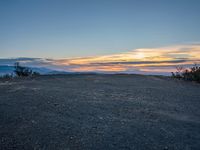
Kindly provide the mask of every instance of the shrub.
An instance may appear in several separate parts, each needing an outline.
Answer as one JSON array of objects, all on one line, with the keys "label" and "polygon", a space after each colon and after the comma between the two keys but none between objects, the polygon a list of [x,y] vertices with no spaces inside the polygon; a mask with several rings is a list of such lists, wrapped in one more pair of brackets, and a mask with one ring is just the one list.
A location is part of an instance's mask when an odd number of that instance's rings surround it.
[{"label": "shrub", "polygon": [[176,73],[172,72],[172,77],[175,78],[182,79],[190,81],[196,81],[200,83],[200,67],[197,65],[195,63],[193,67],[192,65],[192,67],[188,69],[184,69],[183,67],[177,67],[177,71],[175,72]]},{"label": "shrub", "polygon": [[33,76],[37,76],[41,74],[37,72],[33,72],[32,74]]},{"label": "shrub", "polygon": [[39,75],[39,73],[37,72],[33,72],[30,68],[26,67],[20,66],[19,62],[16,62],[14,66],[15,66],[15,71],[14,69],[15,74],[19,77],[26,77],[30,76]]}]

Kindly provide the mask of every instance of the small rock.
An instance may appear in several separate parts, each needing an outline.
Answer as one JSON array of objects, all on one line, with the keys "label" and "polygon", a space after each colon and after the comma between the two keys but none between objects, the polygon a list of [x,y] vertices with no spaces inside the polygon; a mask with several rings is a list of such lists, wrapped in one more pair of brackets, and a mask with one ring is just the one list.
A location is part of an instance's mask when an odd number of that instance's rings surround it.
[{"label": "small rock", "polygon": [[36,124],[36,121],[35,120],[31,120],[31,123]]},{"label": "small rock", "polygon": [[100,120],[103,120],[103,117],[99,117]]},{"label": "small rock", "polygon": [[59,104],[58,103],[54,103],[54,106],[58,106]]},{"label": "small rock", "polygon": [[166,146],[165,145],[164,150],[168,150],[168,147]]}]

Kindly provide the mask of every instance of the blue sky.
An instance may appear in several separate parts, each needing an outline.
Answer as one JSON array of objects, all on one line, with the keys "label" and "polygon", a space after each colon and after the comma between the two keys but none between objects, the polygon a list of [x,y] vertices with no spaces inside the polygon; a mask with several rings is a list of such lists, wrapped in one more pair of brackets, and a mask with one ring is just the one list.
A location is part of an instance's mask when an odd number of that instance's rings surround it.
[{"label": "blue sky", "polygon": [[66,58],[92,56],[120,53],[131,50],[141,48],[149,48],[191,43],[200,41],[200,0],[112,0],[0,0],[0,58],[21,57],[58,58]]}]

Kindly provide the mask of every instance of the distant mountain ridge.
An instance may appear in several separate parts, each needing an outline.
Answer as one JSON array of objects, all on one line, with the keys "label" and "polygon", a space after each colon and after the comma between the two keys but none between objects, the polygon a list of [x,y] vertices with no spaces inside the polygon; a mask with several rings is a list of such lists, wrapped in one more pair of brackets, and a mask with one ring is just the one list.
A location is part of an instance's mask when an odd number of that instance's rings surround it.
[{"label": "distant mountain ridge", "polygon": [[[42,67],[27,67],[34,71],[40,73],[41,75],[50,74],[98,74],[100,73],[92,72],[74,72],[60,71],[46,68]],[[6,65],[0,65],[0,77],[1,75],[10,74],[14,74],[14,70],[15,70],[14,66]]]},{"label": "distant mountain ridge", "polygon": [[[9,74],[13,74],[15,69],[14,66],[4,65],[0,65],[0,75]],[[51,72],[52,72],[56,73],[57,71],[45,68],[30,67],[29,68],[36,72],[40,73],[41,74],[51,74]]]},{"label": "distant mountain ridge", "polygon": [[3,65],[1,66],[0,67],[0,75],[9,74],[14,73],[14,66],[9,66]]}]

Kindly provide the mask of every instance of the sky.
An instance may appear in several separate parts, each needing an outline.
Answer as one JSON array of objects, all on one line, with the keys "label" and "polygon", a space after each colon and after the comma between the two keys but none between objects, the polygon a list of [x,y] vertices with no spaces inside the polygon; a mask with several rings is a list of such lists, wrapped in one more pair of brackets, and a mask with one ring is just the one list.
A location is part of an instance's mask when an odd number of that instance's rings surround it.
[{"label": "sky", "polygon": [[[0,0],[0,58],[3,60],[20,57],[27,58],[34,58],[31,60],[38,60],[48,62],[51,67],[64,68],[71,71],[120,71],[131,72],[131,70],[150,71],[156,72],[163,71],[162,69],[172,70],[175,65],[187,65],[199,61],[200,57],[199,53],[200,35],[200,0],[118,0],[26,0]],[[50,62],[47,60],[53,60],[53,64]],[[146,67],[142,69],[142,65]]]}]

